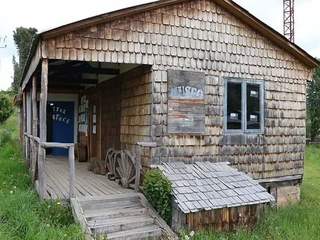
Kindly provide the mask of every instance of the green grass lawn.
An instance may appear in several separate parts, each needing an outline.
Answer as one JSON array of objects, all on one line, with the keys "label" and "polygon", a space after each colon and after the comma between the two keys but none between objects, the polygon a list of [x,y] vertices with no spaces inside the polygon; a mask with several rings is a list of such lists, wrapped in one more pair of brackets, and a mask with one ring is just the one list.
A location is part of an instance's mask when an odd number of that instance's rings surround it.
[{"label": "green grass lawn", "polygon": [[308,146],[306,151],[305,170],[305,176],[302,188],[302,199],[300,203],[292,205],[288,207],[279,209],[274,209],[267,212],[265,216],[258,225],[255,230],[251,232],[241,231],[234,233],[224,234],[202,233],[196,233],[195,237],[191,238],[196,240],[205,239],[211,240],[212,239],[225,240],[229,239],[236,240],[243,239],[258,240],[262,239],[271,240],[275,239],[280,240],[303,240],[320,239],[320,147]]},{"label": "green grass lawn", "polygon": [[7,122],[0,126],[0,240],[24,240],[66,239],[75,240],[80,239],[84,239],[82,235],[80,227],[74,223],[70,209],[59,202],[46,202],[40,201],[31,183],[31,180],[22,159],[20,148],[18,141],[17,115],[13,115]]},{"label": "green grass lawn", "polygon": [[[18,141],[18,125],[15,114],[4,124],[0,126],[0,239],[19,240],[70,239],[71,240],[83,239],[80,227],[74,223],[70,209],[59,202],[44,202],[40,201],[32,186],[30,178],[22,159],[20,148]],[[320,149],[310,145],[307,149],[305,167],[305,177],[302,189],[302,201],[298,204],[293,205],[286,208],[270,210],[258,225],[254,231],[250,232],[241,231],[234,233],[225,234],[203,233],[196,233],[195,240],[206,239],[219,239],[223,240],[232,239],[253,239],[251,240],[270,239],[289,240],[294,239],[301,240],[320,239]]]}]

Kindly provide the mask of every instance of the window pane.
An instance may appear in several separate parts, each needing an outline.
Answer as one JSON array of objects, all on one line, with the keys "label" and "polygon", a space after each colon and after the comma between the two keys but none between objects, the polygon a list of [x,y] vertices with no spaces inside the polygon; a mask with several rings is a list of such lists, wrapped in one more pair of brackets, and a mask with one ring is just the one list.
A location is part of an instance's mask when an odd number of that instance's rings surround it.
[{"label": "window pane", "polygon": [[247,129],[260,129],[261,116],[260,101],[260,85],[254,84],[247,84]]},{"label": "window pane", "polygon": [[238,83],[228,82],[227,87],[227,129],[233,129],[237,130],[241,129],[241,123],[242,117],[241,106],[242,98],[241,83]]}]

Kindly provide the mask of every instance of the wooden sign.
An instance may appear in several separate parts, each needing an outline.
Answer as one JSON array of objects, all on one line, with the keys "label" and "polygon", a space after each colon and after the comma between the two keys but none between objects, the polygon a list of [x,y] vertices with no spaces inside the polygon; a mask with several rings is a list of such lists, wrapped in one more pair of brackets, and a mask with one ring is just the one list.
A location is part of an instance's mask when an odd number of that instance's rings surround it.
[{"label": "wooden sign", "polygon": [[168,73],[168,133],[191,134],[199,134],[204,133],[205,129],[205,103],[204,98],[205,78],[205,74],[200,72],[183,71],[173,70],[169,70]]}]

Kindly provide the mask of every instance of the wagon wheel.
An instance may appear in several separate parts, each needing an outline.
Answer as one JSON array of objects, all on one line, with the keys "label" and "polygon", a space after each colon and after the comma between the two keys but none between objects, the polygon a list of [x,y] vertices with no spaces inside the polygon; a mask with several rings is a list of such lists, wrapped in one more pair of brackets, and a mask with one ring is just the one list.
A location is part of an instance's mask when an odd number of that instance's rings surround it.
[{"label": "wagon wheel", "polygon": [[121,151],[121,158],[117,158],[116,169],[118,174],[119,174],[121,185],[126,188],[128,188],[130,184],[130,183],[134,182],[135,178],[135,171],[134,158],[130,153],[129,151]]},{"label": "wagon wheel", "polygon": [[108,175],[113,178],[116,177],[116,157],[119,152],[111,148],[107,152],[105,161],[106,167],[108,171]]}]

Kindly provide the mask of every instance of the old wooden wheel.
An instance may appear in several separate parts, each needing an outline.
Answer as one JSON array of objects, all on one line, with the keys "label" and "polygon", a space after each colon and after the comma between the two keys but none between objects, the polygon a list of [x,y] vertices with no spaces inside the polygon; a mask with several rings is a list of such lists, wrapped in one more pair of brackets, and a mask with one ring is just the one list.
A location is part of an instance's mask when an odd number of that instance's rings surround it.
[{"label": "old wooden wheel", "polygon": [[116,161],[117,155],[121,155],[119,151],[117,151],[112,148],[110,148],[107,152],[105,161],[107,170],[108,172],[108,177],[114,180],[116,177],[117,179],[116,166]]},{"label": "old wooden wheel", "polygon": [[133,183],[134,183],[135,177],[135,162],[134,158],[130,152],[125,150],[123,151],[121,151],[121,155],[120,159],[118,156],[116,159],[116,171],[120,178],[121,185],[126,188],[128,188],[132,182]]}]

